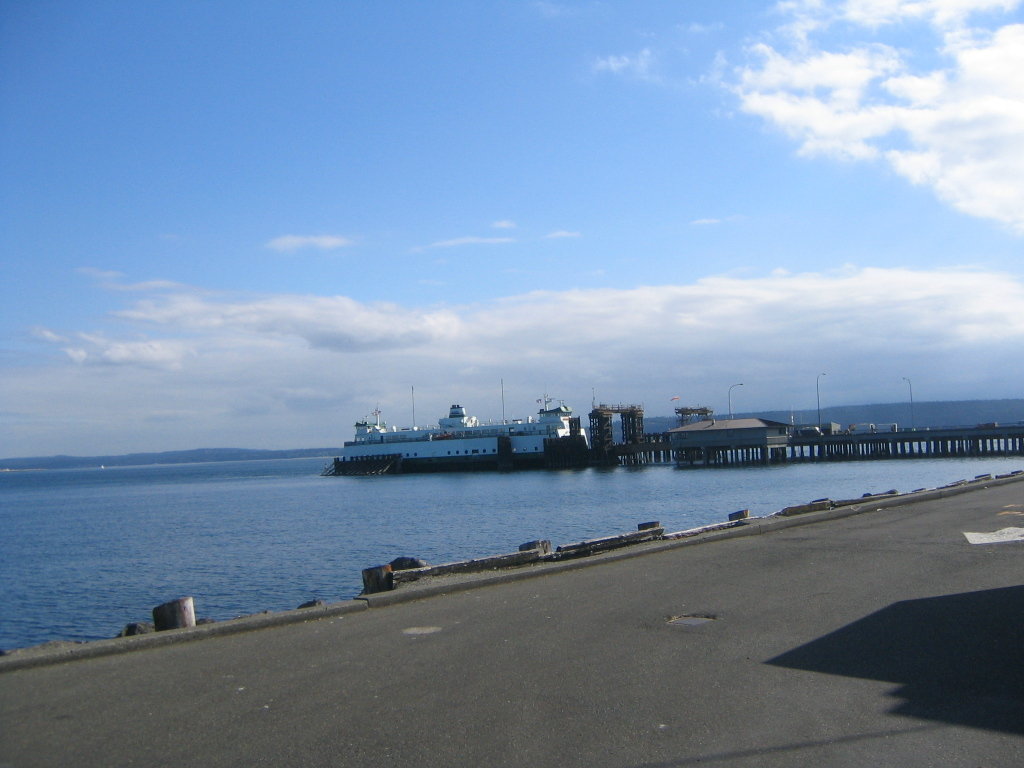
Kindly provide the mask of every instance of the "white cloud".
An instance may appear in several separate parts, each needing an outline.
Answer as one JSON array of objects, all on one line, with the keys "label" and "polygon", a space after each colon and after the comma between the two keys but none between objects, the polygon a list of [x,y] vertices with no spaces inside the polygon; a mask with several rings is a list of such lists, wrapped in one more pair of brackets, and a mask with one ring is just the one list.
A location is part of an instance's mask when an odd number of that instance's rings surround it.
[{"label": "white cloud", "polygon": [[335,235],[283,235],[266,242],[265,247],[282,252],[292,252],[303,249],[332,250],[353,245],[350,239]]},{"label": "white cloud", "polygon": [[74,345],[62,349],[74,363],[126,366],[137,366],[176,369],[181,367],[183,359],[190,354],[189,345],[183,340],[146,339],[140,340],[111,340],[101,334],[79,333]]},{"label": "white cloud", "polygon": [[178,290],[188,288],[184,284],[172,281],[162,280],[153,280],[135,283],[124,283],[125,274],[116,271],[102,270],[89,267],[85,267],[75,270],[94,279],[107,290],[130,292],[149,292],[159,290]]},{"label": "white cloud", "polygon": [[1019,4],[1019,0],[848,0],[840,5],[843,16],[847,19],[864,25],[873,27],[913,20],[927,20],[939,26],[955,26],[963,23],[974,13],[1001,11],[1005,13],[1012,10]]},{"label": "white cloud", "polygon": [[596,59],[592,65],[595,72],[607,72],[617,75],[627,75],[644,80],[657,80],[654,69],[654,55],[650,49],[646,48],[633,55],[612,55]]},{"label": "white cloud", "polygon": [[179,290],[186,287],[183,284],[172,281],[158,280],[127,284],[119,283],[108,283],[104,286],[111,290],[130,292],[147,292],[165,290]]},{"label": "white cloud", "polygon": [[191,294],[180,294],[138,302],[134,307],[116,313],[118,317],[136,322],[194,332],[240,334],[263,337],[292,337],[302,339],[312,347],[351,352],[369,350],[401,349],[450,340],[457,336],[460,328],[459,317],[447,310],[425,311],[405,309],[391,304],[364,304],[344,296],[330,297],[280,295],[245,301],[227,301]]},{"label": "white cloud", "polygon": [[582,236],[580,232],[565,230],[557,230],[544,235],[545,239],[577,238]]},{"label": "white cloud", "polygon": [[63,349],[70,359],[79,364],[85,363],[89,356],[87,351],[82,348],[69,348],[71,347]]},{"label": "white cloud", "polygon": [[[787,49],[760,42],[749,49],[756,63],[738,70],[734,87],[744,109],[769,121],[793,138],[804,155],[824,155],[852,160],[882,160],[912,183],[930,186],[939,198],[965,214],[998,221],[1024,234],[1024,23],[985,28],[965,26],[983,12],[1008,12],[1020,6],[1020,0],[851,0],[836,5],[804,0],[780,5],[789,14],[787,31],[796,33]],[[904,35],[908,23],[922,27],[918,39],[931,42],[931,50],[907,50]],[[857,44],[839,43],[831,33],[839,30],[844,41],[856,34]]]},{"label": "white cloud", "polygon": [[711,276],[693,283],[623,289],[541,291],[488,302],[432,308],[363,303],[344,296],[271,295],[239,298],[194,290],[137,297],[113,316],[114,330],[42,333],[37,335],[67,352],[67,363],[8,367],[0,378],[0,399],[18,424],[35,425],[32,432],[0,434],[0,456],[68,451],[76,439],[92,453],[103,452],[100,436],[131,450],[229,444],[262,447],[336,444],[349,436],[348,425],[379,401],[386,412],[404,413],[412,383],[424,413],[441,412],[450,396],[467,400],[482,417],[494,416],[498,379],[520,396],[519,414],[543,388],[583,411],[594,387],[606,398],[664,403],[666,392],[695,400],[711,399],[742,374],[751,408],[802,407],[798,396],[821,370],[828,370],[831,402],[877,402],[901,397],[903,375],[912,377],[921,398],[1013,397],[1024,374],[1024,363],[1004,352],[1024,345],[1024,282],[1010,275],[973,270],[847,269],[836,272],[794,274],[778,271],[759,277]]},{"label": "white cloud", "polygon": [[[378,303],[368,304],[343,296],[272,295],[244,300],[199,293],[159,294],[116,312],[116,318],[136,328],[136,338],[116,341],[98,333],[77,333],[90,355],[114,362],[184,360],[190,346],[202,355],[205,340],[216,339],[225,346],[240,340],[302,340],[308,347],[355,354],[396,350],[438,360],[468,356],[481,363],[506,360],[510,349],[538,346],[567,359],[592,356],[595,351],[586,344],[635,346],[639,355],[656,354],[662,345],[677,346],[681,330],[700,329],[700,335],[685,338],[685,346],[711,349],[723,343],[752,352],[767,337],[774,338],[771,356],[788,345],[818,344],[822,335],[843,339],[846,351],[870,348],[873,356],[891,354],[873,347],[881,341],[898,345],[900,336],[947,346],[1024,339],[1024,284],[1007,275],[972,270],[846,269],[839,272],[793,274],[778,270],[765,277],[710,276],[690,285],[651,286],[631,289],[540,291],[486,303],[428,309]],[[66,342],[66,337],[48,331],[42,335],[53,343]],[[559,317],[560,334],[551,335],[551,317]]]},{"label": "white cloud", "polygon": [[507,220],[499,220],[492,223],[492,228],[505,229],[512,229],[516,227],[516,223],[514,221],[505,219]]},{"label": "white cloud", "polygon": [[752,51],[763,59],[760,69],[745,69],[741,86],[744,91],[775,93],[779,92],[796,93],[825,102],[836,112],[856,108],[861,104],[868,86],[877,79],[901,70],[901,61],[893,49],[880,45],[856,49],[844,53],[822,52],[792,58],[779,54],[769,46],[762,44],[753,47]]},{"label": "white cloud", "polygon": [[56,333],[49,329],[42,327],[34,327],[29,332],[36,338],[49,343],[67,343],[69,339]]},{"label": "white cloud", "polygon": [[953,30],[965,26],[974,15],[1008,13],[1020,6],[1020,0],[780,0],[775,8],[789,19],[777,32],[787,34],[797,41],[806,41],[810,35],[821,32],[832,26],[847,23],[874,30],[887,26],[914,23],[926,23],[943,30]]}]

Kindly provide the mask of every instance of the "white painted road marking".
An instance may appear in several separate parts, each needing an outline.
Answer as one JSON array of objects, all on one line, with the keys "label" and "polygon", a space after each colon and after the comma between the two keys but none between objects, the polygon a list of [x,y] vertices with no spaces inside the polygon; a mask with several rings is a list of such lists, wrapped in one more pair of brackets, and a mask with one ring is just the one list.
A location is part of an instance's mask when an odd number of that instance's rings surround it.
[{"label": "white painted road marking", "polygon": [[991,533],[975,532],[964,532],[964,535],[971,544],[989,544],[1019,541],[1024,541],[1024,528],[1016,527],[1009,527]]},{"label": "white painted road marking", "polygon": [[417,635],[433,634],[441,631],[442,627],[432,626],[423,626],[419,627],[410,627],[402,630],[403,634],[416,636]]}]

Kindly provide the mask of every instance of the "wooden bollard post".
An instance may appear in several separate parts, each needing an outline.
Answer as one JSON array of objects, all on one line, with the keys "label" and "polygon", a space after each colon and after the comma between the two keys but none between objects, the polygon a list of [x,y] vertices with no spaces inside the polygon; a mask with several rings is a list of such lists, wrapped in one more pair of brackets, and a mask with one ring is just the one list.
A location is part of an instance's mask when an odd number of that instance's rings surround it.
[{"label": "wooden bollard post", "polygon": [[371,594],[394,589],[393,570],[391,564],[386,564],[362,570],[362,578],[364,587],[363,594]]},{"label": "wooden bollard post", "polygon": [[744,520],[749,518],[750,514],[748,509],[743,509],[728,515],[728,522],[734,522]]},{"label": "wooden bollard post", "polygon": [[159,631],[181,628],[196,627],[196,622],[193,597],[189,596],[165,603],[153,608],[152,612],[155,629]]}]

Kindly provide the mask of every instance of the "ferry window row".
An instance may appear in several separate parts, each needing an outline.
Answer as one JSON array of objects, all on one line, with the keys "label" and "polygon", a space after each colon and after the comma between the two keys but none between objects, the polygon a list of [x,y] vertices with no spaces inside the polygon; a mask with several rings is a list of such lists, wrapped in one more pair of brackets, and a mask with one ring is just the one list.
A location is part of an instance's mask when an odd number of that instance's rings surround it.
[{"label": "ferry window row", "polygon": [[[455,451],[455,455],[467,455],[485,453],[489,453],[493,454],[497,453],[497,449],[484,450],[478,449],[473,449],[464,452],[464,453],[458,450]],[[405,453],[402,454],[403,458],[414,458],[418,457],[418,453]],[[358,460],[357,457],[342,457],[341,461]],[[534,446],[532,450],[535,452],[540,452],[540,447]],[[451,456],[452,452],[448,450],[447,455]],[[371,456],[360,457],[363,458],[375,458]],[[513,452],[521,452],[514,449]]]}]

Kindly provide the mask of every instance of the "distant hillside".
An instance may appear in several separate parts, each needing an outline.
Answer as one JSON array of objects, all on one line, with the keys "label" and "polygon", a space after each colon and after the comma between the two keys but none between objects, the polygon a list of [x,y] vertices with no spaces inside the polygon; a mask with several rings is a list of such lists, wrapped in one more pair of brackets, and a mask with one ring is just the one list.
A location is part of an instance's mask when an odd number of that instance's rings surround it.
[{"label": "distant hillside", "polygon": [[86,457],[72,456],[62,456],[0,459],[0,470],[61,469],[106,466],[134,466],[156,464],[171,464],[280,459],[332,456],[338,455],[340,448],[297,449],[291,450],[259,450],[224,448],[213,448],[153,453],[136,453],[123,455]]}]

